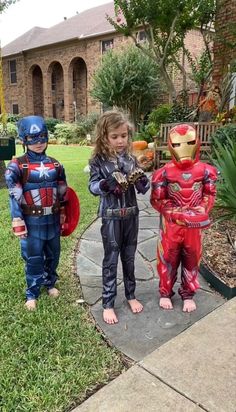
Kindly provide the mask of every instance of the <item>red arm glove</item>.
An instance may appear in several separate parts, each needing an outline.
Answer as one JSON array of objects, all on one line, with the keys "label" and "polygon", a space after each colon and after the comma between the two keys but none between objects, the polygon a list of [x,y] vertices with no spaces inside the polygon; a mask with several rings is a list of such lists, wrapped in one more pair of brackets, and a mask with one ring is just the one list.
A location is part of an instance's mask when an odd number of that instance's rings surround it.
[{"label": "red arm glove", "polygon": [[203,184],[203,197],[200,206],[204,207],[205,210],[208,214],[212,208],[213,207],[216,195],[216,189],[217,173],[218,173],[216,168],[210,165],[206,164],[205,170],[205,174]]},{"label": "red arm glove", "polygon": [[12,226],[13,232],[16,236],[22,239],[27,237],[27,228],[24,221],[20,218],[13,218],[12,222]]},{"label": "red arm glove", "polygon": [[159,213],[163,214],[166,209],[171,209],[176,207],[170,199],[168,199],[167,186],[167,182],[165,176],[165,169],[164,167],[153,173],[153,174],[151,182],[151,193],[150,202],[153,208],[156,209]]}]

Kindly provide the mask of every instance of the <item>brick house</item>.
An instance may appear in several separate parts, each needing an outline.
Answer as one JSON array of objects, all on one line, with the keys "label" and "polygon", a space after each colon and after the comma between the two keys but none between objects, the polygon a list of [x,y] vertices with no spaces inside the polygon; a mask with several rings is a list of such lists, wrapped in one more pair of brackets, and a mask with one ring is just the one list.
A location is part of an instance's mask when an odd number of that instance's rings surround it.
[{"label": "brick house", "polygon": [[230,103],[230,107],[236,104],[236,0],[218,0],[217,5],[216,22],[215,27],[216,35],[214,43],[214,60],[213,79],[216,84],[220,83],[223,77],[230,69],[233,74],[234,83],[233,81],[232,99]]},{"label": "brick house", "polygon": [[[48,29],[37,27],[33,28],[3,48],[2,53],[5,103],[6,111],[10,113],[25,115],[34,114],[62,119],[68,121],[73,121],[77,113],[85,115],[89,112],[97,112],[101,110],[100,104],[92,99],[90,92],[92,85],[92,77],[100,60],[102,53],[111,48],[116,48],[123,44],[132,41],[116,33],[106,19],[106,14],[114,17],[114,4],[113,2],[87,10]],[[203,48],[203,40],[198,30],[193,30],[187,35],[186,42],[191,52],[197,56]],[[173,73],[176,79],[177,88],[182,89],[181,79],[178,74]]]}]

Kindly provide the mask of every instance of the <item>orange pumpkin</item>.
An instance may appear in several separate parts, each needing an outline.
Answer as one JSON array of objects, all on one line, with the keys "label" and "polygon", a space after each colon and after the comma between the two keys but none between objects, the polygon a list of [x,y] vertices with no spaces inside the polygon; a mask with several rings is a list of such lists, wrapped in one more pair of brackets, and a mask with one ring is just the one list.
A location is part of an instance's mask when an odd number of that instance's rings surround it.
[{"label": "orange pumpkin", "polygon": [[148,147],[148,143],[145,141],[133,141],[132,144],[133,150],[144,150]]}]

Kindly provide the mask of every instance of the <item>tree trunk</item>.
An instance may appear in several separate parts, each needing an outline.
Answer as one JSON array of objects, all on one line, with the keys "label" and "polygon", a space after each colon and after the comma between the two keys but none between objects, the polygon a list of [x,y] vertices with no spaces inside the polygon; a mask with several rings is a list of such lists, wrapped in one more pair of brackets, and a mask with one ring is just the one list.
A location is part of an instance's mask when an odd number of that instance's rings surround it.
[{"label": "tree trunk", "polygon": [[169,103],[172,104],[174,100],[175,100],[177,95],[175,87],[173,82],[165,67],[160,67],[160,72],[167,86],[168,91],[169,95]]},{"label": "tree trunk", "polygon": [[2,159],[2,161],[0,161],[0,188],[5,187],[6,187],[6,185],[4,175],[6,167],[5,168],[5,163]]}]

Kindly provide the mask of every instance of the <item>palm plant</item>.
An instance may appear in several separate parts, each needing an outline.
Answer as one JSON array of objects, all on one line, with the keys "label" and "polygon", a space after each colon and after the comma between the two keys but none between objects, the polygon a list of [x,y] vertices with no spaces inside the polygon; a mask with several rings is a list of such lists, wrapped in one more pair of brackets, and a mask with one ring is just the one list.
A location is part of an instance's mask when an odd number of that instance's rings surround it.
[{"label": "palm plant", "polygon": [[213,152],[212,161],[220,172],[220,178],[218,182],[217,202],[216,206],[224,210],[225,214],[222,215],[219,220],[223,220],[236,219],[236,142],[229,138],[227,135],[225,142],[220,142],[214,139],[214,145]]}]

